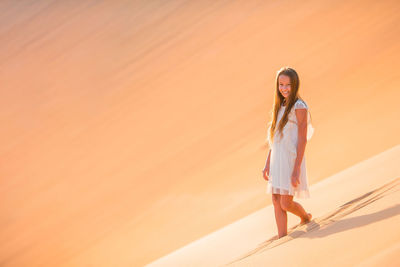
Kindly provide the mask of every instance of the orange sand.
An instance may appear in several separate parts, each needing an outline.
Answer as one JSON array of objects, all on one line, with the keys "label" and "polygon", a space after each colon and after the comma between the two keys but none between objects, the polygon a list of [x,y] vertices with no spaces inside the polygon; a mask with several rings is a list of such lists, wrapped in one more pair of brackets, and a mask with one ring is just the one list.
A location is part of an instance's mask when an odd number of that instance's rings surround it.
[{"label": "orange sand", "polygon": [[327,178],[320,182],[311,186],[310,193],[314,198],[301,201],[306,210],[314,214],[311,222],[305,225],[299,226],[300,218],[288,212],[288,235],[278,239],[273,205],[270,205],[195,241],[153,262],[149,266],[261,266],[354,266],[358,264],[364,264],[368,266],[384,266],[380,263],[386,262],[390,266],[398,266],[400,262],[397,252],[400,252],[400,230],[398,226],[400,222],[400,170],[398,166],[398,160],[400,156],[400,145],[392,148]]},{"label": "orange sand", "polygon": [[[275,73],[282,66],[292,66],[298,71],[301,81],[300,94],[310,106],[315,132],[306,149],[308,177],[311,185],[399,144],[400,53],[400,6],[398,1],[210,1],[87,1],[1,1],[0,6],[0,118],[3,125],[0,135],[1,174],[0,187],[0,266],[140,266],[158,259],[204,236],[271,204],[270,196],[265,194],[266,183],[261,175],[268,150],[265,146],[266,128],[272,103]],[[394,249],[374,246],[377,261],[391,254]],[[316,195],[306,203],[324,203]],[[333,207],[350,199],[340,199]],[[259,233],[261,240],[269,238]]]}]

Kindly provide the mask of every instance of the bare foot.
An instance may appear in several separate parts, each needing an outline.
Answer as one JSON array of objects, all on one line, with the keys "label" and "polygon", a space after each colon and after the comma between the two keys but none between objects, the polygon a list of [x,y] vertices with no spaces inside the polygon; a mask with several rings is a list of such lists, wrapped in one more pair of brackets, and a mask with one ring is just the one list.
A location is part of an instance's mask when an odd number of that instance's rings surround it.
[{"label": "bare foot", "polygon": [[302,218],[300,224],[300,225],[305,224],[311,221],[312,217],[312,214],[311,213],[307,213],[308,217],[306,218]]},{"label": "bare foot", "polygon": [[278,239],[279,239],[287,235],[287,232],[286,234],[282,234],[280,237],[278,234]]}]

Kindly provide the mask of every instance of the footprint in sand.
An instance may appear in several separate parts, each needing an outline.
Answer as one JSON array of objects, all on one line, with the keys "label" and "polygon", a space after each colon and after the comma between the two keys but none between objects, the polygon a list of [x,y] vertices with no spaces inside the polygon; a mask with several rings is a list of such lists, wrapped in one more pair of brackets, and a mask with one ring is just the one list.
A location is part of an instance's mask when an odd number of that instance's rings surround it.
[{"label": "footprint in sand", "polygon": [[257,246],[258,247],[237,259],[227,264],[228,265],[239,261],[253,255],[267,250],[280,245],[303,235],[309,232],[318,230],[340,220],[342,218],[383,197],[386,192],[396,187],[400,186],[400,178],[398,178],[376,189],[350,201],[344,204],[335,210],[308,222],[300,223],[288,229],[288,234],[285,236],[280,238],[276,235]]}]

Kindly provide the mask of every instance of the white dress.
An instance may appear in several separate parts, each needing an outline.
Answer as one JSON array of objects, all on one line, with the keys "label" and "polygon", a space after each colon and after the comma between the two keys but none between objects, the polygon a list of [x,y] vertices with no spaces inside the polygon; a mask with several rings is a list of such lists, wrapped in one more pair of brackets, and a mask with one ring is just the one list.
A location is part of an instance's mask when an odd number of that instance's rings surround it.
[{"label": "white dress", "polygon": [[[283,137],[280,139],[280,134],[276,130],[274,137],[273,144],[270,144],[271,151],[269,176],[266,193],[270,194],[291,195],[300,198],[309,198],[310,196],[307,178],[305,154],[304,153],[300,169],[299,179],[301,183],[294,187],[291,183],[291,177],[297,155],[297,141],[298,137],[297,118],[295,113],[295,109],[307,109],[307,140],[309,140],[313,134],[314,129],[311,123],[309,110],[307,105],[303,100],[298,99],[290,111],[287,123],[283,129]],[[282,105],[278,113],[276,128],[277,127],[286,107]]]}]

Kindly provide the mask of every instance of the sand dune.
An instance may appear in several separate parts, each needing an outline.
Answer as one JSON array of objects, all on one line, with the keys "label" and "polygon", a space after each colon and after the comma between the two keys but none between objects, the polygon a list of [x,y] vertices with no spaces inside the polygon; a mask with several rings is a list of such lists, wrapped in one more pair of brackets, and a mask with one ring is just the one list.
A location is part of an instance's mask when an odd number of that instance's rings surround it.
[{"label": "sand dune", "polygon": [[[302,96],[310,106],[315,129],[314,137],[307,145],[306,153],[309,184],[316,184],[322,180],[399,144],[400,128],[398,121],[400,107],[397,102],[400,93],[399,22],[400,6],[397,1],[332,1],[230,1],[182,0],[160,1],[88,1],[21,0],[23,1],[0,1],[0,119],[4,126],[1,131],[0,230],[0,266],[140,266],[149,263],[263,208],[271,202],[265,191],[266,184],[260,175],[268,152],[265,143],[268,113],[271,108],[276,70],[285,65],[293,66],[300,74]],[[314,195],[308,203],[328,203],[324,195]],[[249,247],[231,255],[237,257],[256,248],[250,240]],[[327,211],[335,211],[339,202],[334,201]],[[384,184],[382,180],[367,189],[372,190]],[[259,232],[259,244],[269,236]],[[363,187],[354,198],[370,191]],[[382,255],[392,255],[388,247]]]},{"label": "sand dune", "polygon": [[318,202],[309,199],[301,201],[307,209],[312,212],[314,220],[305,225],[299,225],[299,218],[288,212],[288,235],[278,239],[273,208],[272,204],[200,239],[172,253],[153,262],[147,266],[260,266],[270,265],[293,266],[354,266],[359,263],[378,267],[380,262],[386,262],[391,266],[397,266],[400,262],[396,253],[399,249],[400,233],[398,226],[400,219],[400,171],[398,167],[398,160],[400,156],[400,145],[399,145],[336,174],[312,186],[310,192],[314,197],[318,198]]},{"label": "sand dune", "polygon": [[[393,217],[398,216],[400,212],[400,207],[398,202],[400,185],[400,177],[374,190],[346,203],[328,214],[318,217],[308,224],[291,228],[287,237],[278,239],[276,236],[262,244],[256,249],[234,261],[230,263],[236,265],[249,266],[249,263],[261,265],[266,262],[273,261],[277,264],[281,263],[306,266],[309,265],[329,265],[333,266],[342,265],[353,265],[357,263],[361,260],[369,259],[369,255],[374,254],[380,254],[383,246],[384,251],[387,246],[391,250],[399,244],[399,233],[394,225],[398,224],[398,219]],[[321,239],[347,230],[349,233],[338,235],[341,237],[335,237],[335,241],[330,240],[321,242],[311,242],[303,247],[304,241],[301,245],[301,249],[298,249],[300,244],[290,244],[293,251],[289,248],[281,248],[284,252],[278,256],[276,251],[263,253],[270,249],[279,246],[287,242],[298,238]],[[385,224],[380,223],[379,228],[375,227],[371,229],[381,230],[374,235],[370,233],[371,227],[360,234],[360,231],[348,231],[355,228],[362,227],[366,225],[385,220],[390,221]],[[386,258],[388,255],[383,258],[395,266],[400,263],[398,257],[391,256],[391,261]],[[384,197],[385,202],[380,201],[374,206],[370,204]],[[294,258],[287,259],[284,253],[290,253]],[[328,256],[335,254],[334,260],[327,260]],[[353,240],[346,247],[346,240]],[[361,212],[357,210],[364,208]],[[377,237],[383,239],[377,240]],[[383,231],[384,224],[386,226]],[[321,257],[316,259],[316,256]]]}]

